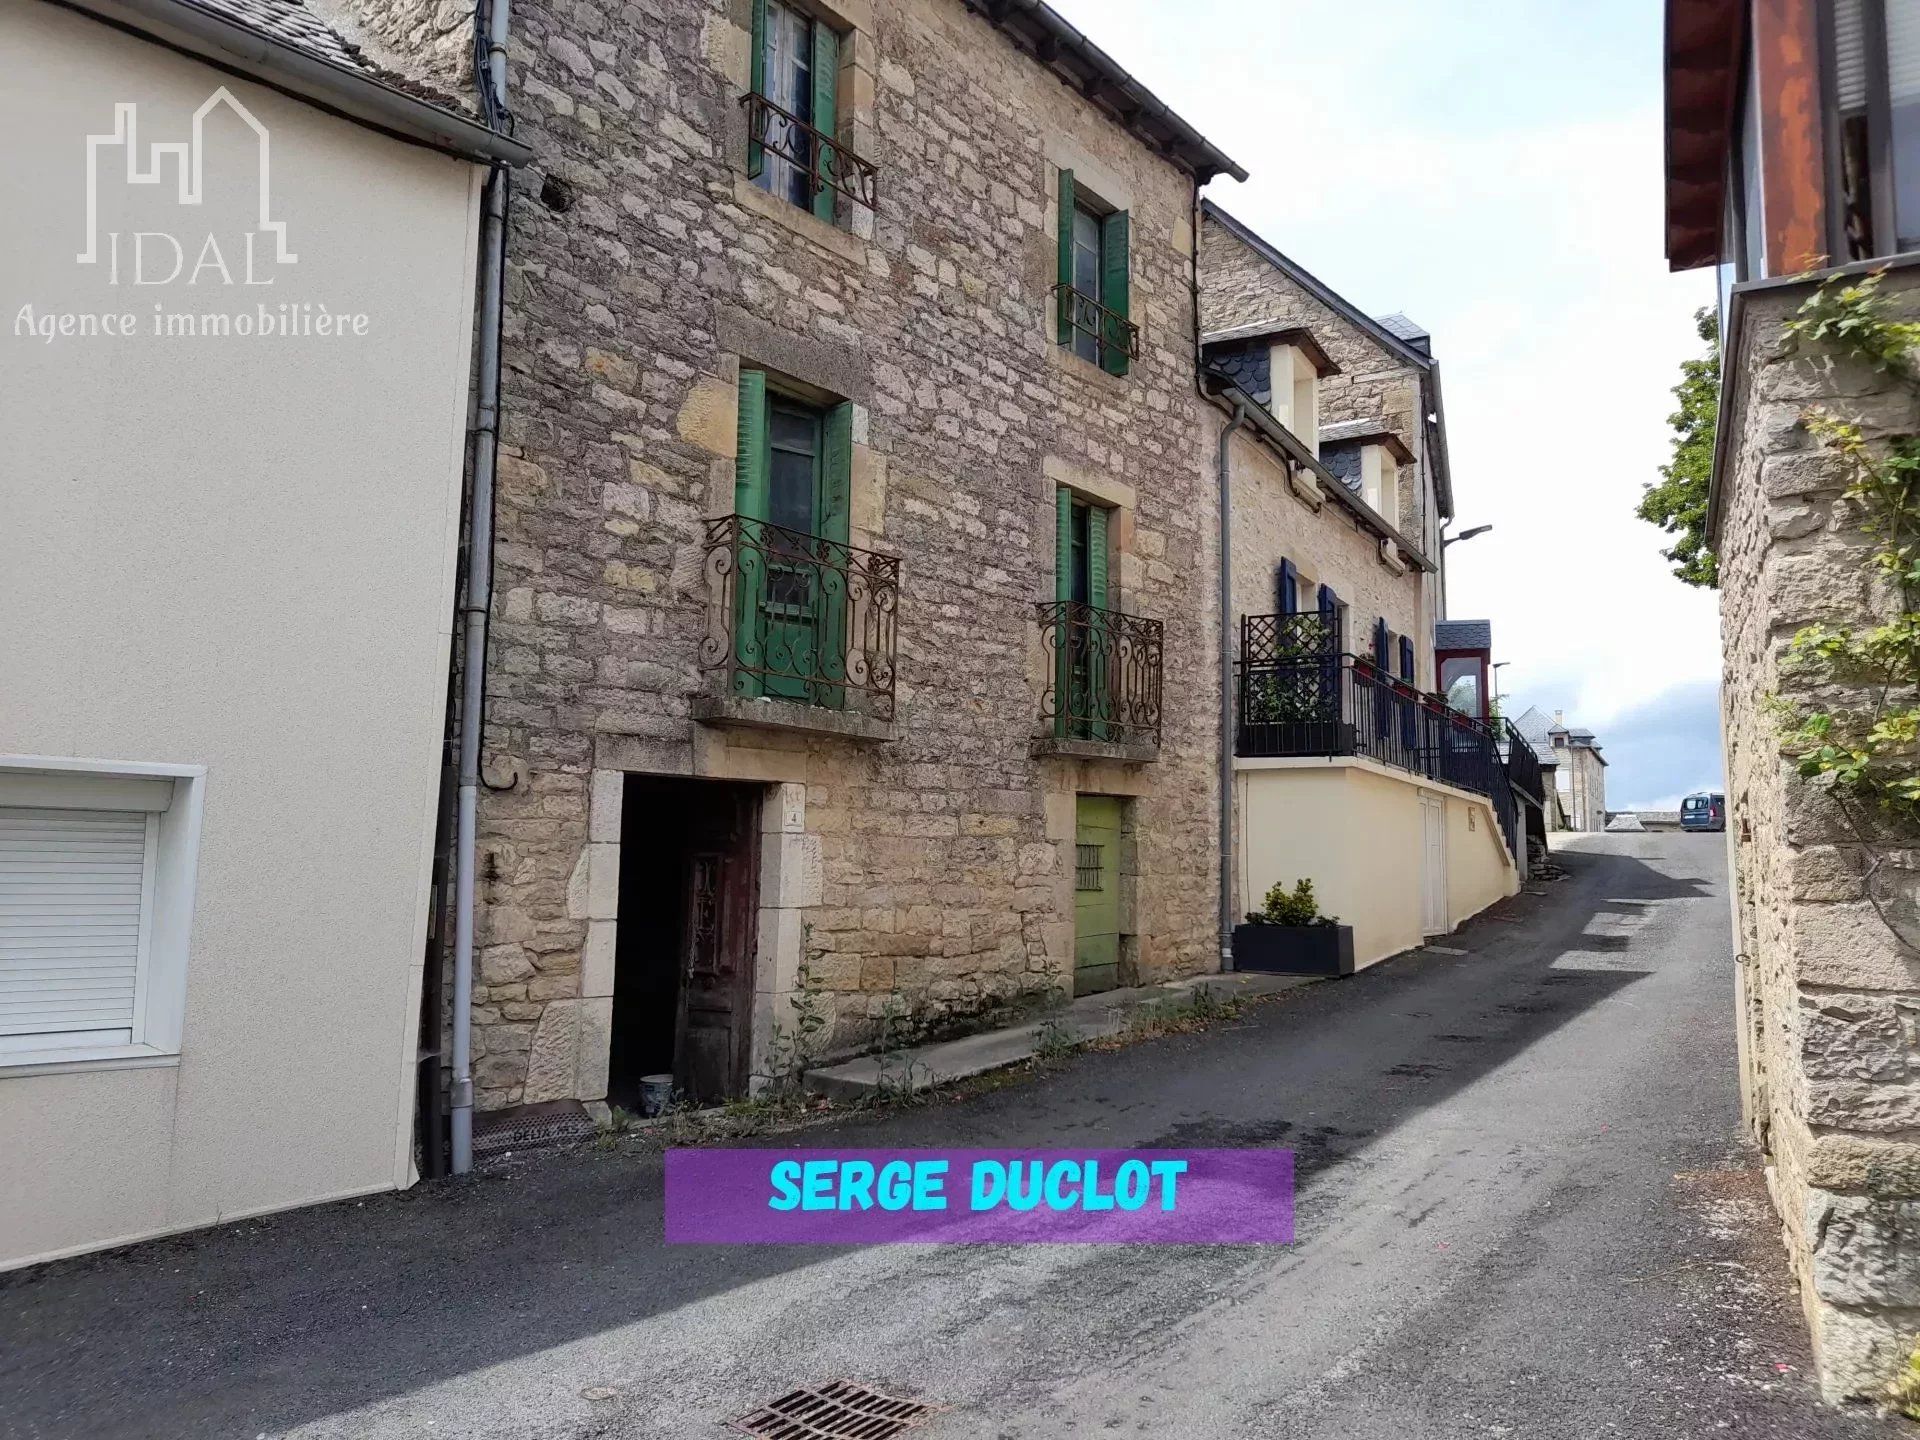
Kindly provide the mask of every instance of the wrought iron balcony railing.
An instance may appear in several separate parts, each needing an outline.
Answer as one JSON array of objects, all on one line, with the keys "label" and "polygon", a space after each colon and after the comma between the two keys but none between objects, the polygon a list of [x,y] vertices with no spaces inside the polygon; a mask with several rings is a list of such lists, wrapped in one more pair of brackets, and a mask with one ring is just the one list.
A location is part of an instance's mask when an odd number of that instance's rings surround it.
[{"label": "wrought iron balcony railing", "polygon": [[894,711],[900,559],[736,514],[708,521],[706,545],[710,595],[708,631],[699,652],[702,667],[725,672],[728,692],[741,697],[783,700],[853,712],[890,722]]},{"label": "wrought iron balcony railing", "polygon": [[1037,606],[1041,634],[1048,661],[1048,684],[1042,698],[1040,721],[1043,737],[1136,745],[1160,743],[1162,721],[1163,623],[1071,601],[1052,601]]},{"label": "wrought iron balcony railing", "polygon": [[1312,756],[1357,755],[1492,797],[1506,790],[1506,772],[1493,733],[1486,725],[1381,668],[1372,659],[1323,648],[1288,653],[1284,645],[1264,659],[1243,657],[1239,664],[1239,715],[1237,753],[1243,756]]},{"label": "wrought iron balcony railing", "polygon": [[746,112],[749,143],[793,165],[804,178],[808,200],[832,188],[871,211],[877,207],[878,167],[761,94],[749,92],[740,101]]},{"label": "wrought iron balcony railing", "polygon": [[1494,723],[1510,784],[1537,803],[1544,801],[1544,773],[1537,753],[1529,741],[1507,719],[1501,718]]},{"label": "wrought iron balcony railing", "polygon": [[1074,337],[1086,336],[1094,341],[1102,360],[1109,351],[1121,353],[1131,359],[1139,358],[1139,326],[1065,282],[1060,282],[1053,287],[1059,322],[1070,346]]}]

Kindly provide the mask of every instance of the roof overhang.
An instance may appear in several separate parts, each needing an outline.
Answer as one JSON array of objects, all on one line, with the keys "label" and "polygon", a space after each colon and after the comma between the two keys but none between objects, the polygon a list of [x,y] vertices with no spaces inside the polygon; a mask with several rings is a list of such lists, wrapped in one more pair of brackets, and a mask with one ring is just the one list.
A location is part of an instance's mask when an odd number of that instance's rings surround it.
[{"label": "roof overhang", "polygon": [[1398,464],[1409,465],[1415,461],[1415,453],[1393,430],[1383,427],[1330,436],[1322,432],[1322,445],[1343,445],[1380,446],[1385,448],[1391,453]]},{"label": "roof overhang", "polygon": [[1725,190],[1747,8],[1746,0],[1667,0],[1665,22],[1665,98],[1666,254],[1673,271],[1718,263],[1721,257],[1721,230],[1726,201]]},{"label": "roof overhang", "polygon": [[1384,540],[1390,540],[1415,568],[1430,574],[1438,572],[1438,566],[1402,534],[1400,530],[1351,491],[1315,455],[1264,406],[1236,386],[1230,377],[1208,368],[1202,371],[1202,390],[1215,405],[1230,415],[1243,408],[1246,422],[1256,435],[1288,464],[1310,471],[1326,498],[1348,513],[1357,526]]},{"label": "roof overhang", "polygon": [[965,0],[966,6],[1007,35],[1011,41],[1155,151],[1188,172],[1202,186],[1221,173],[1243,182],[1248,173],[1219,149],[1042,0]]},{"label": "roof overhang", "polygon": [[522,165],[533,159],[530,148],[468,117],[410,93],[374,75],[345,68],[189,0],[48,0],[226,71],[254,81],[396,138],[480,162]]}]

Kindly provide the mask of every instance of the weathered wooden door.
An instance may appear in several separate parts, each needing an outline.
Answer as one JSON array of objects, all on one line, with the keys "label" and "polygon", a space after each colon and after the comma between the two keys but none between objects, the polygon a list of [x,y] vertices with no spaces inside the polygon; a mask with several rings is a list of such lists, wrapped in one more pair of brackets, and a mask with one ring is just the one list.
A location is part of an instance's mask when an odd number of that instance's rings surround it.
[{"label": "weathered wooden door", "polygon": [[1116,797],[1083,795],[1077,800],[1076,856],[1075,959],[1074,994],[1083,995],[1113,989],[1119,985],[1121,918],[1119,871],[1122,802]]},{"label": "weathered wooden door", "polygon": [[690,831],[682,893],[685,906],[675,1050],[675,1087],[700,1104],[744,1093],[750,1053],[757,891],[758,796],[747,786],[715,786],[711,800],[690,807],[685,821]]}]

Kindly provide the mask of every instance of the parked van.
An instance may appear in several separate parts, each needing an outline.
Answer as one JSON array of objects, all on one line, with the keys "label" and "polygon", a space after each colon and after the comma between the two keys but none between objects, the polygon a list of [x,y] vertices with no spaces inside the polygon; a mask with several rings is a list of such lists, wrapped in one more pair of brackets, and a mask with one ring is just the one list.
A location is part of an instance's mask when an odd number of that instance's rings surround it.
[{"label": "parked van", "polygon": [[1700,792],[1687,796],[1682,803],[1680,813],[1680,825],[1683,830],[1708,831],[1725,831],[1725,795],[1719,792]]}]

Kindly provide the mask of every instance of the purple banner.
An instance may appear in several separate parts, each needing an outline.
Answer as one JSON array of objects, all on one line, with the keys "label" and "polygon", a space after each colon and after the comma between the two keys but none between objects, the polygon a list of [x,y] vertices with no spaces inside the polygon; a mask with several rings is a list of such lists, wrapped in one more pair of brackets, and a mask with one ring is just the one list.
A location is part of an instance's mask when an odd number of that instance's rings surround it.
[{"label": "purple banner", "polygon": [[1293,1152],[1284,1149],[1064,1150],[671,1149],[667,1152],[665,1240],[670,1244],[1086,1243],[1147,1244],[1291,1244],[1293,1237]]}]

